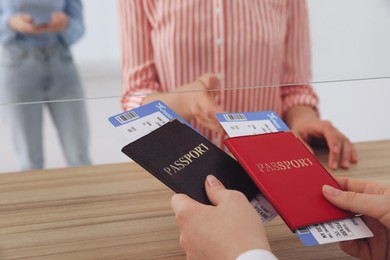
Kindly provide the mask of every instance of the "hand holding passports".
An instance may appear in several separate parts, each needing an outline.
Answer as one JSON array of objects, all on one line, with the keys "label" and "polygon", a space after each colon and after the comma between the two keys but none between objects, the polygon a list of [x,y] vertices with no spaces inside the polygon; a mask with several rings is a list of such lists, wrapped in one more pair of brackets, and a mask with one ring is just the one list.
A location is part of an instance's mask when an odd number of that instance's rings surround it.
[{"label": "hand holding passports", "polygon": [[[234,189],[243,192],[252,204],[260,190],[276,209],[286,223],[293,232],[298,230],[297,234],[305,244],[314,245],[312,241],[305,243],[305,239],[310,241],[316,235],[308,228],[308,232],[299,233],[307,226],[314,224],[322,225],[326,222],[344,219],[354,215],[337,208],[328,202],[322,195],[322,185],[327,184],[340,189],[338,184],[314,156],[292,132],[285,131],[286,127],[275,121],[274,126],[280,125],[284,130],[274,129],[270,134],[272,121],[261,122],[261,126],[250,123],[252,129],[263,129],[264,134],[259,134],[235,137],[225,140],[226,145],[237,159],[239,163],[190,127],[179,120],[175,119],[125,146],[122,151],[174,191],[180,193],[184,193],[196,200],[205,204],[210,204],[205,191],[204,185],[206,177],[210,174],[214,175],[229,189]],[[337,240],[321,241],[317,243],[326,243],[359,238],[366,235],[343,236]],[[242,126],[238,124],[233,127],[236,132]],[[331,223],[330,228],[344,225]],[[306,234],[310,232],[314,234],[308,239]],[[334,230],[336,235],[342,230]]]},{"label": "hand holding passports", "polygon": [[279,132],[267,134],[237,137],[226,139],[225,143],[256,184],[278,212],[292,231],[298,228],[311,225],[334,220],[343,219],[354,215],[337,208],[325,199],[322,194],[322,186],[325,184],[341,189],[335,180],[317,160],[314,156],[305,146],[292,132]]},{"label": "hand holding passports", "polygon": [[205,191],[204,185],[207,175],[211,174],[220,179],[226,188],[238,190],[244,193],[249,201],[259,193],[258,189],[247,175],[241,166],[232,158],[201,135],[185,124],[176,119],[169,122],[147,135],[123,147],[122,152],[127,155],[175,192],[180,193],[184,193],[196,200],[205,204],[210,204]]}]

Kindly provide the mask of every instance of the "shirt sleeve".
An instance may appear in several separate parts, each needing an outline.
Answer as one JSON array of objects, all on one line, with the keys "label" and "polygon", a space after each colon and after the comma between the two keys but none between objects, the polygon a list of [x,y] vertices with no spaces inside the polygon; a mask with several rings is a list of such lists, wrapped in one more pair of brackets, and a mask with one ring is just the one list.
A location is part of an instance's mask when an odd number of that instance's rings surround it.
[{"label": "shirt sleeve", "polygon": [[283,114],[292,107],[299,105],[306,105],[312,107],[317,111],[318,101],[318,97],[309,83],[311,79],[311,53],[308,20],[308,13],[306,1],[302,0],[297,1],[288,1],[288,10],[289,14],[288,25],[287,24],[288,30],[285,42],[285,58],[283,66],[283,76],[281,82],[284,86],[281,87],[283,106],[282,114]]},{"label": "shirt sleeve", "polygon": [[121,102],[123,110],[128,110],[137,107],[141,105],[146,95],[155,92],[161,92],[160,86],[156,72],[153,55],[151,39],[151,25],[148,20],[146,9],[147,1],[139,0],[118,0],[121,36],[122,62],[122,78],[123,94]]},{"label": "shirt sleeve", "polygon": [[3,44],[7,43],[14,39],[16,37],[17,33],[11,28],[10,27],[8,23],[9,20],[12,15],[11,12],[8,12],[2,8],[2,6],[0,3],[0,43]]},{"label": "shirt sleeve", "polygon": [[67,0],[66,3],[64,13],[68,15],[69,19],[69,23],[67,28],[60,34],[60,37],[62,41],[65,45],[69,46],[73,44],[83,36],[85,29],[83,19],[83,6],[80,0]]},{"label": "shirt sleeve", "polygon": [[236,258],[236,260],[277,260],[277,258],[270,252],[266,250],[260,249],[252,249],[254,250],[250,250],[243,253]]}]

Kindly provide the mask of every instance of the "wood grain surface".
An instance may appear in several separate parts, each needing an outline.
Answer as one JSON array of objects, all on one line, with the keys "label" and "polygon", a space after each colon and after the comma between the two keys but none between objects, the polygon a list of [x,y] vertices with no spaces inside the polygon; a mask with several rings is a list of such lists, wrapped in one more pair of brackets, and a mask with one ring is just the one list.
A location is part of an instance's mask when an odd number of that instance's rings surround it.
[{"label": "wood grain surface", "polygon": [[[0,174],[0,259],[187,259],[178,242],[179,232],[169,203],[173,192],[133,162],[117,164]],[[351,259],[340,250],[337,244],[325,245],[305,248],[279,217],[270,222],[266,228],[274,253],[281,259]],[[347,170],[331,171],[336,176],[345,176],[366,179],[390,184],[390,141],[356,143],[360,162]],[[326,151],[320,150],[317,154],[322,162],[326,162],[327,156]]]}]

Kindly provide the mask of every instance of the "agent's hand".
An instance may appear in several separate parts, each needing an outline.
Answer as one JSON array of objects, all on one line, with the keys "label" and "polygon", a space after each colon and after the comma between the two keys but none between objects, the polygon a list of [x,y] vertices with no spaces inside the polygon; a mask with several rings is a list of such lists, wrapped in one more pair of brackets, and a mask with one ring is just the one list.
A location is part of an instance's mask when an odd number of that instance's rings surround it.
[{"label": "agent's hand", "polygon": [[340,167],[348,169],[351,163],[355,163],[358,161],[356,149],[349,139],[336,128],[328,121],[321,120],[316,112],[312,108],[303,106],[298,106],[291,109],[286,116],[286,120],[291,129],[306,145],[310,149],[309,144],[326,144],[329,149],[328,166],[333,169],[338,169]]},{"label": "agent's hand", "polygon": [[218,77],[211,73],[209,73],[200,77],[195,81],[189,84],[179,87],[176,91],[186,91],[180,96],[176,96],[179,98],[183,108],[186,107],[183,112],[185,113],[184,117],[189,117],[187,118],[194,119],[200,125],[220,134],[223,134],[224,132],[218,121],[215,116],[216,113],[223,113],[224,111],[217,103],[215,99],[216,96],[220,87],[220,81]]},{"label": "agent's hand", "polygon": [[8,23],[11,28],[17,32],[27,34],[40,34],[46,32],[46,28],[40,27],[35,26],[33,23],[33,18],[29,15],[24,13],[20,13],[13,16],[9,19]]},{"label": "agent's hand", "polygon": [[51,20],[47,26],[47,30],[50,32],[63,32],[67,27],[69,23],[69,19],[67,15],[65,13],[61,12],[54,12],[52,15]]},{"label": "agent's hand", "polygon": [[234,259],[242,253],[251,249],[264,249],[270,251],[270,248],[261,219],[244,195],[238,191],[226,190],[216,177],[209,175],[205,185],[208,197],[214,206],[205,205],[197,202],[183,194],[175,194],[172,198],[171,203],[181,232],[180,237],[180,244],[186,252],[188,259]]},{"label": "agent's hand", "polygon": [[299,138],[307,143],[311,143],[314,138],[318,142],[322,141],[326,143],[329,149],[328,165],[333,169],[337,169],[340,166],[347,169],[350,167],[350,163],[357,163],[357,154],[356,150],[354,146],[347,137],[343,134],[328,121],[325,121],[317,119],[317,120],[310,121],[296,127],[293,130]]},{"label": "agent's hand", "polygon": [[217,94],[220,87],[220,81],[216,75],[209,73],[200,77],[195,81],[179,87],[172,93],[155,93],[146,97],[144,100],[143,104],[149,103],[156,100],[161,100],[186,121],[195,120],[199,125],[219,134],[223,134],[225,133],[215,116],[216,113],[221,113],[226,112],[216,102],[215,97]]},{"label": "agent's hand", "polygon": [[337,178],[338,182],[345,192],[329,186],[324,185],[323,190],[323,194],[331,203],[340,208],[353,212],[364,214],[363,219],[374,234],[374,237],[362,240],[345,241],[340,243],[341,249],[349,255],[363,259],[390,259],[390,186],[382,184],[369,182],[362,180],[357,180],[345,178]]}]

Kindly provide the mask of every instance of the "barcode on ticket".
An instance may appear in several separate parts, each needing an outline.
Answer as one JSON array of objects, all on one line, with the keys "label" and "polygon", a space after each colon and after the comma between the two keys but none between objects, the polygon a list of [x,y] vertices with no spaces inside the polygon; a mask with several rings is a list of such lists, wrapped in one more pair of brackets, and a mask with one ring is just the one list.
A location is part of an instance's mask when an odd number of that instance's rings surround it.
[{"label": "barcode on ticket", "polygon": [[133,111],[129,111],[124,113],[123,113],[115,117],[115,119],[117,119],[121,124],[122,122],[122,124],[135,119],[140,117],[138,115],[138,114]]},{"label": "barcode on ticket", "polygon": [[229,121],[243,120],[247,120],[246,116],[243,114],[225,114],[223,115],[226,120]]},{"label": "barcode on ticket", "polygon": [[254,207],[255,209],[262,219],[263,222],[268,221],[269,221],[269,218],[273,217],[273,215],[267,208],[260,204],[258,204],[254,205]]}]

